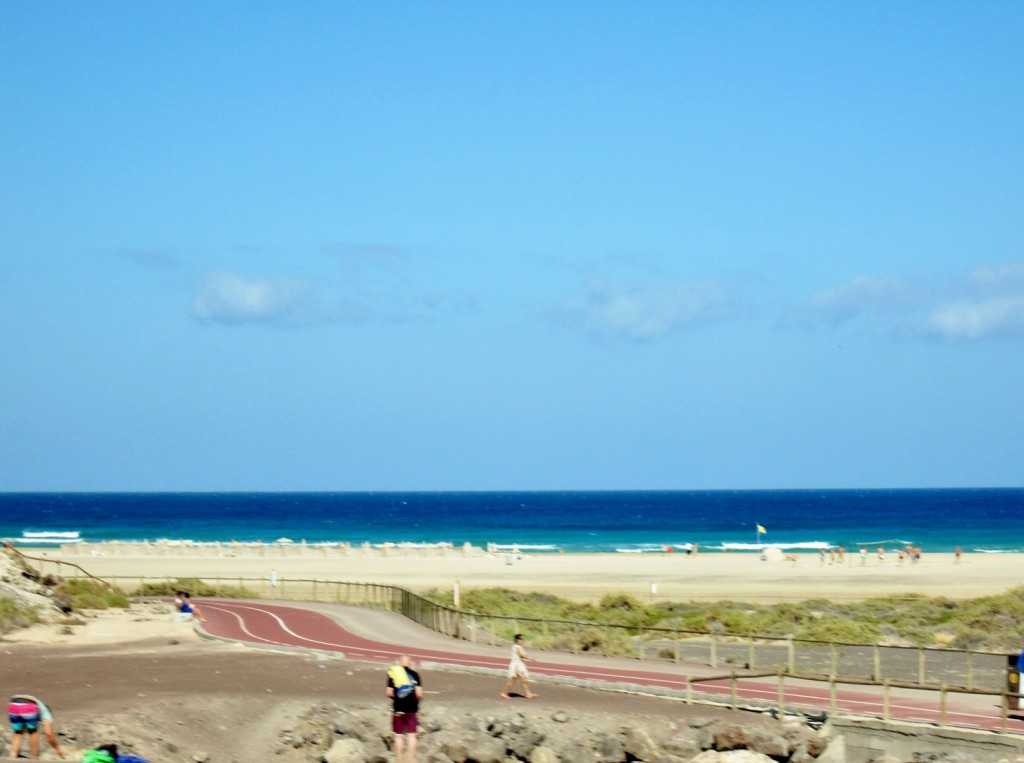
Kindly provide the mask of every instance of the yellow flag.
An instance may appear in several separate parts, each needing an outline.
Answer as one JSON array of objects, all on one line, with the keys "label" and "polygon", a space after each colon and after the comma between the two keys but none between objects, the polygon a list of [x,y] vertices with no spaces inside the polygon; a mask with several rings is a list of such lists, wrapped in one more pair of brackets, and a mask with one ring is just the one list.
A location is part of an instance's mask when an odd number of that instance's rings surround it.
[{"label": "yellow flag", "polygon": [[759,534],[764,533],[768,532],[767,531],[762,525],[758,524],[757,527],[757,531]]}]

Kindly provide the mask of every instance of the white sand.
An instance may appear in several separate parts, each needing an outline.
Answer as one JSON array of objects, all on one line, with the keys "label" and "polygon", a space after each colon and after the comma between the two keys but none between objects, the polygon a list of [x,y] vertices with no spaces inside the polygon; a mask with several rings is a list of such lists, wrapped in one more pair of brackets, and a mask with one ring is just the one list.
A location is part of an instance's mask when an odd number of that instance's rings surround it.
[{"label": "white sand", "polygon": [[[863,567],[857,554],[847,554],[845,564],[821,564],[816,553],[799,554],[797,561],[761,561],[757,554],[740,553],[662,554],[534,554],[516,558],[509,555],[469,555],[412,550],[386,555],[370,553],[326,555],[322,552],[284,552],[274,557],[273,548],[231,556],[195,549],[175,553],[165,549],[158,555],[135,553],[130,549],[100,554],[83,546],[29,553],[43,558],[77,563],[96,576],[115,580],[124,588],[134,588],[142,579],[193,577],[244,585],[265,594],[279,595],[282,584],[286,591],[291,580],[345,581],[390,584],[421,592],[433,588],[451,590],[457,581],[462,588],[500,587],[528,591],[543,591],[580,600],[596,600],[608,592],[623,592],[645,599],[686,600],[731,599],[768,602],[817,598],[856,600],[872,596],[914,593],[955,598],[971,598],[1000,592],[1024,583],[1021,555],[969,553],[957,564],[952,554],[925,554],[919,564],[899,563],[891,554],[882,562],[872,553]],[[280,586],[271,589],[266,580],[274,573]],[[43,571],[57,572],[52,562]]]}]

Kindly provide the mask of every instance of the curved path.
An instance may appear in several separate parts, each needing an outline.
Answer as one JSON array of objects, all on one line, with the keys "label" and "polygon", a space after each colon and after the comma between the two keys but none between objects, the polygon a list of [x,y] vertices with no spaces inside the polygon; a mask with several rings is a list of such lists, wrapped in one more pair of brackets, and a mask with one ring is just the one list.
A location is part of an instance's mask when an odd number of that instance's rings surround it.
[{"label": "curved path", "polygon": [[[203,600],[201,607],[205,620],[200,627],[208,636],[270,648],[298,649],[337,654],[347,659],[389,663],[399,654],[409,654],[415,661],[436,667],[504,673],[508,665],[507,649],[453,640],[422,627],[395,613],[340,605],[284,604],[241,600]],[[539,657],[528,664],[534,679],[685,696],[688,677],[693,683],[693,693],[727,703],[732,699],[731,681],[709,667],[664,663],[661,670],[636,660],[536,651]],[[956,694],[946,703],[945,724],[988,730],[1001,729],[999,701],[991,696]],[[888,711],[891,719],[938,724],[942,716],[938,692],[892,689]],[[836,690],[836,708],[847,713],[877,717],[885,716],[881,687],[846,687]],[[829,689],[824,683],[786,679],[785,707],[825,711],[830,707]],[[755,701],[777,705],[779,696],[776,678],[746,678],[736,681],[736,701]],[[1024,719],[1012,717],[1006,730],[1019,734],[1024,733]],[[378,640],[386,633],[388,641]]]}]

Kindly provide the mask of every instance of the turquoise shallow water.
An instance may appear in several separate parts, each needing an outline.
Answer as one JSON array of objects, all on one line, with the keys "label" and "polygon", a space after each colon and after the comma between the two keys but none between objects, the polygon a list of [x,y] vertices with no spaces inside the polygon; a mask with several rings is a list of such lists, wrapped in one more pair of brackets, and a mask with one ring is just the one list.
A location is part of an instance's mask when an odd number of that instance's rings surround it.
[{"label": "turquoise shallow water", "polygon": [[[959,545],[966,551],[1010,552],[1024,549],[1024,488],[999,489],[780,491],[692,491],[389,493],[125,493],[103,494],[69,493],[0,494],[0,537],[26,546],[81,540],[275,541],[280,538],[311,542],[438,542],[515,545],[523,549],[581,552],[641,552],[698,542],[704,550],[755,548],[764,543],[792,548],[816,548],[826,545],[897,547],[912,542],[927,551],[949,552]],[[757,534],[758,524],[768,532]]]}]

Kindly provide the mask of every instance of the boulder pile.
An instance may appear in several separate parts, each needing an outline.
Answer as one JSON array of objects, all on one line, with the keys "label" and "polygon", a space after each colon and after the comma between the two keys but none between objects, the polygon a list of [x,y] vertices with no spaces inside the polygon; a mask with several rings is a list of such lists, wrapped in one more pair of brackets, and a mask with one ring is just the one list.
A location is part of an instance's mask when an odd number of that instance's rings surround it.
[{"label": "boulder pile", "polygon": [[[477,714],[435,706],[421,711],[417,759],[423,763],[811,763],[838,763],[842,757],[829,756],[827,733],[796,722],[779,723],[754,715],[729,723],[717,718],[694,717],[680,723],[658,718],[620,716],[580,717],[567,710],[525,712],[512,710],[499,714]],[[279,760],[294,763],[390,763],[394,760],[389,717],[379,707],[324,705],[316,706],[279,735],[275,752]]]}]

